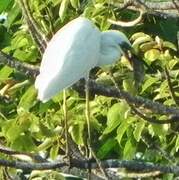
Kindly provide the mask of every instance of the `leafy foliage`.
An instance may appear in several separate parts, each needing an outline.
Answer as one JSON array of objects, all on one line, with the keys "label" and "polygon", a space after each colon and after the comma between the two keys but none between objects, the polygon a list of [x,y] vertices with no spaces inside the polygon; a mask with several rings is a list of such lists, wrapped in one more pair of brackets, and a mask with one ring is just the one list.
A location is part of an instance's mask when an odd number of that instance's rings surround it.
[{"label": "leafy foliage", "polygon": [[[11,68],[0,65],[0,95],[10,100],[0,102],[0,135],[2,144],[16,150],[28,152],[42,152],[48,154],[50,159],[56,159],[57,156],[64,153],[63,149],[64,145],[63,133],[64,122],[62,106],[63,98],[61,92],[50,101],[44,104],[36,100],[36,92],[34,88],[32,79],[27,81],[27,77],[23,74]],[[145,161],[150,161],[156,163],[169,163],[165,155],[156,150],[148,147],[148,142],[151,146],[156,144],[170,156],[178,158],[179,143],[178,124],[172,124],[156,125],[145,121],[134,113],[129,105],[123,100],[99,96],[95,96],[90,102],[91,110],[91,118],[93,146],[97,154],[100,159],[114,158],[127,159],[139,159]],[[130,29],[122,29],[130,38],[133,47],[137,56],[144,60],[150,68],[146,67],[144,81],[138,94],[142,96],[162,103],[171,106],[177,106],[179,98],[178,88],[179,88],[178,78],[179,74],[179,60],[177,48],[172,39],[178,28],[166,24],[175,24],[175,20],[170,20],[162,21],[155,18],[155,22],[149,19],[141,25]],[[49,38],[60,28],[70,20],[82,15],[90,19],[102,30],[106,30],[113,27],[107,22],[107,18],[117,18],[124,16],[130,20],[132,12],[121,12],[117,11],[108,4],[108,0],[97,0],[94,5],[91,1],[67,0],[29,0],[29,4],[34,18],[39,26],[41,31]],[[40,63],[41,56],[36,45],[28,32],[18,1],[10,0],[0,1],[0,12],[2,15],[7,13],[7,19],[0,24],[0,47],[2,51],[11,55],[21,61],[36,65]],[[69,132],[74,142],[79,146],[84,147],[86,140],[86,128],[84,112],[85,106],[85,99],[79,94],[69,88],[67,97]],[[114,76],[119,86],[125,90],[133,94],[137,93],[133,85],[133,77],[130,65],[122,57],[122,61],[117,63],[111,67]],[[108,85],[113,85],[109,75],[99,70],[96,75],[98,82]],[[165,74],[166,67],[168,69],[173,89],[177,102],[173,99]],[[152,116],[159,120],[164,120],[169,117],[152,114]],[[145,109],[142,109],[143,114],[151,116],[151,112]],[[50,178],[62,176],[54,171]],[[40,172],[35,176],[45,177],[44,173]],[[35,175],[31,174],[32,180]]]}]

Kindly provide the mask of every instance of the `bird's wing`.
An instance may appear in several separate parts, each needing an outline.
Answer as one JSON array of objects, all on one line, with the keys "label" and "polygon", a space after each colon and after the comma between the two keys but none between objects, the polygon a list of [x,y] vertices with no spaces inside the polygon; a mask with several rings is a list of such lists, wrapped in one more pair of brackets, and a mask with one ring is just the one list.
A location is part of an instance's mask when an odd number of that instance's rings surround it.
[{"label": "bird's wing", "polygon": [[77,18],[65,26],[60,30],[56,33],[50,41],[44,53],[40,69],[40,73],[36,79],[35,86],[38,90],[38,98],[44,102],[50,99],[54,95],[58,92],[65,88],[70,86],[88,73],[90,69],[96,66],[99,57],[100,41],[100,31],[88,20],[84,18]]}]

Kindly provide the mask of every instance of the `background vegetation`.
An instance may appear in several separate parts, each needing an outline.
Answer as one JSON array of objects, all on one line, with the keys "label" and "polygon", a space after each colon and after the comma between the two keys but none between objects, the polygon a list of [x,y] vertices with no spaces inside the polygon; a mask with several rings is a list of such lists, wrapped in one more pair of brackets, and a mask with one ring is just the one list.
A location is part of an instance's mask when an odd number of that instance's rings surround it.
[{"label": "background vegetation", "polygon": [[[92,146],[98,158],[104,160],[115,159],[118,163],[115,168],[126,168],[113,172],[111,168],[107,170],[111,180],[120,177],[150,177],[154,176],[164,179],[172,179],[178,175],[178,165],[179,136],[178,132],[179,102],[179,62],[177,33],[179,29],[179,4],[175,1],[146,1],[142,4],[139,0],[127,1],[98,0],[94,1],[80,0],[8,0],[0,0],[0,70],[0,158],[11,162],[15,161],[33,163],[33,168],[14,165],[1,164],[0,173],[0,179],[61,179],[65,177],[63,173],[66,169],[42,171],[32,171],[32,169],[44,169],[42,168],[35,168],[35,163],[41,163],[56,160],[63,162],[61,157],[65,155],[64,120],[62,105],[64,96],[60,93],[47,103],[41,103],[36,98],[37,93],[34,87],[34,77],[36,76],[46,42],[52,37],[54,33],[71,20],[79,16],[83,16],[92,20],[101,31],[109,29],[116,29],[124,32],[130,40],[139,60],[144,60],[148,66],[144,68],[146,73],[136,77],[143,81],[137,90],[134,85],[133,70],[124,58],[110,68],[120,89],[129,93],[121,94],[119,99],[115,94],[120,93],[115,88],[108,73],[98,68],[92,71],[91,78],[96,80],[91,81],[91,106]],[[73,165],[79,168],[84,165],[84,159],[86,139],[85,102],[84,94],[81,90],[81,84],[77,84],[74,88],[67,91],[67,97],[69,132],[71,139],[70,143],[72,158],[81,160],[81,166]],[[87,175],[81,170],[77,171],[72,169],[70,173],[83,177]],[[116,21],[120,20],[117,25],[110,23],[109,19]],[[94,178],[100,179],[99,174],[94,172]],[[138,19],[137,23],[133,23],[134,19]],[[167,169],[163,169],[158,164],[162,165]],[[151,101],[158,101],[157,105]],[[143,163],[141,168],[138,162]],[[103,92],[109,91],[108,95]],[[50,167],[45,169],[55,169]],[[139,96],[142,97],[139,102]],[[5,166],[15,167],[10,168]]]}]

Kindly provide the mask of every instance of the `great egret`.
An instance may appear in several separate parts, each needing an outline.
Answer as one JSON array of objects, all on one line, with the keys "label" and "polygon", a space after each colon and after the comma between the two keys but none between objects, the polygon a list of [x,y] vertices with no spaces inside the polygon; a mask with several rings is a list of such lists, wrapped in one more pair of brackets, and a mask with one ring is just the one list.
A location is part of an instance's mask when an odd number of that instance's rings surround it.
[{"label": "great egret", "polygon": [[35,82],[35,86],[38,91],[38,99],[44,102],[48,101],[51,98],[56,94],[62,90],[69,87],[80,79],[84,77],[88,77],[89,72],[92,68],[96,66],[100,66],[108,64],[112,64],[120,58],[124,52],[122,48],[130,49],[131,45],[129,41],[125,35],[121,32],[113,30],[106,31],[100,32],[98,28],[89,20],[86,18],[80,17],[73,20],[57,32],[52,38],[49,42],[43,56],[40,68],[40,73],[37,77]]},{"label": "great egret", "polygon": [[[96,66],[100,66],[113,63],[119,59],[125,52],[122,50],[131,48],[131,44],[127,38],[122,32],[111,30],[102,32],[89,20],[86,18],[80,17],[73,20],[57,32],[52,38],[49,42],[43,56],[40,68],[40,73],[37,77],[35,82],[35,86],[38,91],[38,99],[43,102],[47,101],[59,92],[67,88],[76,82],[83,77],[87,79],[89,72],[92,68]],[[88,132],[88,139],[90,145],[90,134],[89,111],[89,97],[88,88],[86,88],[86,96],[87,100],[86,107],[86,113]]]}]

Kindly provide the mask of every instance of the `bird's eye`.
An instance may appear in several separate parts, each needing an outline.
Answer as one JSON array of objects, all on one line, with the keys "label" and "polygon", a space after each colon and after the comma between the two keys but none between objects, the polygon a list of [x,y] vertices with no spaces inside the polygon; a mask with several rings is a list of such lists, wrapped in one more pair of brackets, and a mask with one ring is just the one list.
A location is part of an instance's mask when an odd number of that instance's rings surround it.
[{"label": "bird's eye", "polygon": [[130,44],[124,41],[123,41],[119,43],[119,45],[123,51],[128,51],[132,49],[130,48],[132,48]]}]

